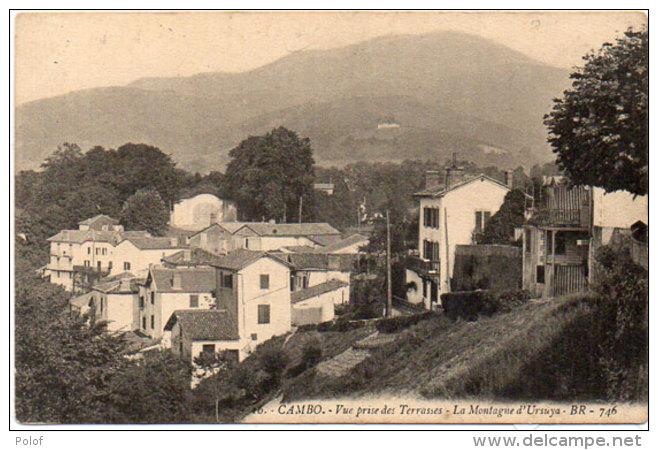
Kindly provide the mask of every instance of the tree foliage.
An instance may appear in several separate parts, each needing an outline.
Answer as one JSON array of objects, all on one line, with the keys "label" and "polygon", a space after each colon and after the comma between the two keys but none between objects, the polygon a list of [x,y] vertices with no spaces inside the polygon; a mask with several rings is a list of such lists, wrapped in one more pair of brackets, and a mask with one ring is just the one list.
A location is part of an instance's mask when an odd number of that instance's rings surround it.
[{"label": "tree foliage", "polygon": [[563,98],[556,99],[552,112],[545,117],[545,123],[549,129],[549,141],[557,155],[557,162],[573,183],[599,186],[609,192],[624,189],[634,194],[643,195],[648,192],[648,30],[636,31],[630,29],[615,44],[605,43],[598,53],[585,56],[585,65],[571,74],[572,88],[564,92]]},{"label": "tree foliage", "polygon": [[507,193],[499,210],[490,218],[483,231],[475,236],[475,241],[479,244],[490,244],[515,245],[519,244],[514,239],[514,232],[515,228],[522,226],[524,222],[525,200],[525,194],[521,191],[516,189]]},{"label": "tree foliage", "polygon": [[169,218],[169,212],[158,192],[154,190],[143,189],[138,191],[127,200],[124,205],[121,214],[121,222],[127,230],[145,230],[154,235],[164,235],[167,230],[167,226]]},{"label": "tree foliage", "polygon": [[309,138],[301,138],[293,131],[280,127],[262,136],[253,136],[246,139],[228,153],[231,158],[223,182],[226,190],[238,202],[238,210],[243,218],[253,220],[274,219],[280,222],[299,221],[299,202],[303,200],[302,207],[305,221],[311,210],[313,192],[312,185],[314,177],[313,166],[313,153]]}]

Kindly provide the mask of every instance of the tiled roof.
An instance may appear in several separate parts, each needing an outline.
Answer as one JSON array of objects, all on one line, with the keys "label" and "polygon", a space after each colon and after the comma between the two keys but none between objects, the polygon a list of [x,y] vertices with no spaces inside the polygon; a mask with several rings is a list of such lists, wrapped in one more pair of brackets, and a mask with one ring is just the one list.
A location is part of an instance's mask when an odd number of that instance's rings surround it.
[{"label": "tiled roof", "polygon": [[180,323],[184,335],[192,340],[238,340],[239,336],[237,330],[237,325],[226,310],[176,310],[169,319],[164,329],[167,330],[172,330],[176,322]]},{"label": "tiled roof", "polygon": [[245,222],[241,224],[248,227],[260,236],[303,236],[326,235],[340,235],[340,232],[327,223],[305,223],[297,224],[291,223],[275,224],[264,222]]},{"label": "tiled roof", "polygon": [[313,269],[326,270],[333,270],[347,272],[352,270],[354,259],[354,255],[346,254],[309,253],[308,253],[273,253],[277,258],[287,262],[293,266],[296,270],[309,270]]},{"label": "tiled roof", "polygon": [[[204,293],[209,293],[216,289],[215,272],[213,268],[184,268],[170,269],[157,266],[152,268],[151,273],[157,287],[157,292]],[[179,284],[175,286],[176,282],[174,277],[180,280]]]},{"label": "tiled roof", "polygon": [[86,306],[89,306],[89,303],[93,295],[93,292],[89,292],[73,298],[69,300],[69,303],[73,306],[79,308],[77,309],[81,309]]},{"label": "tiled roof", "polygon": [[143,250],[156,249],[162,249],[181,248],[182,246],[175,242],[172,242],[172,238],[164,237],[127,237],[122,240],[127,240],[134,244],[138,248]]},{"label": "tiled roof", "polygon": [[338,289],[347,286],[347,283],[335,279],[331,279],[326,282],[315,285],[305,289],[297,291],[291,293],[291,301],[293,304],[301,302]]},{"label": "tiled roof", "polygon": [[285,250],[292,253],[311,253],[315,251],[315,248],[310,246],[300,245],[302,246],[285,246],[280,249]]},{"label": "tiled roof", "polygon": [[113,218],[109,216],[103,214],[99,214],[99,215],[86,219],[77,223],[80,225],[91,225],[99,221],[99,220],[105,222],[103,223],[111,224],[115,224],[115,225],[119,223],[119,220]]},{"label": "tiled roof", "polygon": [[126,278],[135,278],[135,276],[132,272],[125,271],[114,275],[105,277],[104,277],[98,281],[102,283],[113,281],[114,281]]},{"label": "tiled roof", "polygon": [[331,235],[309,235],[304,237],[306,237],[314,242],[319,245],[324,247],[332,244],[337,242],[341,240],[341,234],[333,234]]},{"label": "tiled roof", "polygon": [[426,197],[437,198],[442,196],[458,188],[477,180],[483,179],[494,183],[509,190],[510,188],[503,183],[495,179],[483,174],[478,174],[480,175],[467,177],[462,181],[451,186],[447,187],[440,185],[432,187],[416,193],[414,193],[414,196],[419,197]]},{"label": "tiled roof", "polygon": [[48,241],[62,242],[81,243],[88,241],[105,242],[114,244],[118,236],[120,236],[118,231],[81,230],[80,230],[63,230],[48,239]]},{"label": "tiled roof", "polygon": [[118,280],[101,283],[97,284],[93,286],[93,290],[105,293],[124,294],[137,293],[138,291],[136,279],[130,280]]},{"label": "tiled roof", "polygon": [[235,231],[240,228],[245,224],[237,222],[227,222],[225,223],[214,223],[200,230],[195,232],[191,232],[188,236],[190,238],[207,231],[215,227],[220,228],[232,234]]},{"label": "tiled roof", "polygon": [[168,264],[175,265],[210,265],[219,262],[223,257],[216,255],[201,248],[193,247],[194,248],[185,249],[171,255],[163,257],[162,261]]},{"label": "tiled roof", "polygon": [[286,265],[291,266],[290,262],[278,256],[283,254],[277,254],[270,252],[249,250],[247,249],[235,249],[219,259],[220,260],[212,264],[213,266],[232,270],[240,270],[264,256],[270,257]]},{"label": "tiled roof", "polygon": [[365,246],[368,242],[368,238],[362,235],[358,234],[354,234],[341,240],[323,247],[314,249],[314,253],[331,253],[362,242]]}]

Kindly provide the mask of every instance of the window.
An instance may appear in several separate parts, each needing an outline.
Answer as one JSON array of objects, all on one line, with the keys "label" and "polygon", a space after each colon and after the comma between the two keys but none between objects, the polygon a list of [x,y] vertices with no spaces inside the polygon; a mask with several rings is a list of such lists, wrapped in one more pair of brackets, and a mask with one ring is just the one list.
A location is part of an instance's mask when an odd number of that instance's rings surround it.
[{"label": "window", "polygon": [[422,280],[422,286],[423,298],[426,298],[427,296],[427,282],[424,280]]},{"label": "window", "polygon": [[546,283],[545,282],[545,266],[543,265],[537,265],[536,268],[536,282],[542,284]]},{"label": "window", "polygon": [[123,267],[123,269],[127,271],[131,269],[131,263],[129,262],[124,262]]},{"label": "window", "polygon": [[143,317],[142,320],[142,329],[144,329],[145,331],[146,327],[146,317]]},{"label": "window", "polygon": [[106,255],[107,254],[107,250],[106,248],[102,248],[102,255]]},{"label": "window", "polygon": [[202,353],[210,356],[214,355],[215,351],[215,344],[203,344],[202,349]]},{"label": "window", "polygon": [[425,240],[423,242],[423,255],[422,255],[425,260],[434,261],[440,261],[439,249],[440,251],[439,243]]},{"label": "window", "polygon": [[91,265],[89,260],[85,260],[84,262],[84,266],[86,267],[90,267]]},{"label": "window", "polygon": [[221,279],[221,283],[222,287],[232,289],[233,287],[233,277],[231,273],[225,273],[227,274],[222,274]]},{"label": "window", "polygon": [[143,309],[144,307],[144,298],[145,297],[141,296],[139,298],[140,309]]},{"label": "window", "polygon": [[489,219],[491,215],[491,211],[475,211],[475,233],[479,233],[483,232]]},{"label": "window", "polygon": [[245,238],[244,243],[244,247],[245,249],[249,249],[249,239],[247,238]]},{"label": "window", "polygon": [[256,333],[252,333],[251,336],[252,341],[256,341],[257,339],[257,335]]},{"label": "window", "polygon": [[189,305],[191,308],[195,308],[199,306],[199,296],[195,294],[191,294],[190,296],[190,300]]},{"label": "window", "polygon": [[150,301],[153,306],[154,304],[155,293],[152,291],[151,290],[150,296]]},{"label": "window", "polygon": [[258,324],[269,324],[270,322],[270,305],[258,305]]},{"label": "window", "polygon": [[440,228],[439,215],[439,208],[429,208],[427,207],[423,209],[423,223],[425,227],[436,228]]},{"label": "window", "polygon": [[111,270],[113,266],[113,265],[112,261],[109,261],[108,264],[108,270]]},{"label": "window", "polygon": [[260,277],[260,288],[263,289],[269,289],[269,274],[261,274]]},{"label": "window", "polygon": [[91,254],[91,247],[87,247],[88,253],[89,254]]},{"label": "window", "polygon": [[154,329],[154,315],[151,315],[150,320],[151,329]]},{"label": "window", "polygon": [[100,302],[100,310],[102,314],[104,307],[104,301],[102,296],[101,295]]},{"label": "window", "polygon": [[98,255],[100,254],[100,248],[96,248],[95,250],[95,254]]}]

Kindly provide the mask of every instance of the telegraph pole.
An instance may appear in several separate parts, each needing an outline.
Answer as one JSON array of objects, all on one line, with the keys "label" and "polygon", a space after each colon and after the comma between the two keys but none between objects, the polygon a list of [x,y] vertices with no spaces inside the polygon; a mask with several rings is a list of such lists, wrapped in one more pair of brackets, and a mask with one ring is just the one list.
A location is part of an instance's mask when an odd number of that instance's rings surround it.
[{"label": "telegraph pole", "polygon": [[391,318],[392,314],[392,291],[391,268],[391,250],[390,231],[390,227],[389,210],[386,210],[386,225],[387,247],[386,251],[387,285],[387,299],[386,316]]},{"label": "telegraph pole", "polygon": [[299,208],[299,222],[301,225],[302,221],[302,217],[303,203],[303,195],[300,195]]}]

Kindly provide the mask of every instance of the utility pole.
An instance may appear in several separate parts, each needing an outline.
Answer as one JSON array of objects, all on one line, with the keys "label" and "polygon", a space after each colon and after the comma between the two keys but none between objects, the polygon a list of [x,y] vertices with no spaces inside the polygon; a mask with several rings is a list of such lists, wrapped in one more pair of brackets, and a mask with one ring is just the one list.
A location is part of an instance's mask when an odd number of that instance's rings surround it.
[{"label": "utility pole", "polygon": [[302,221],[302,217],[303,203],[303,195],[300,195],[299,208],[299,222],[301,225]]},{"label": "utility pole", "polygon": [[387,208],[386,213],[386,224],[387,246],[386,255],[387,277],[387,298],[386,317],[392,317],[392,291],[391,268],[391,255],[390,226],[389,211]]}]

